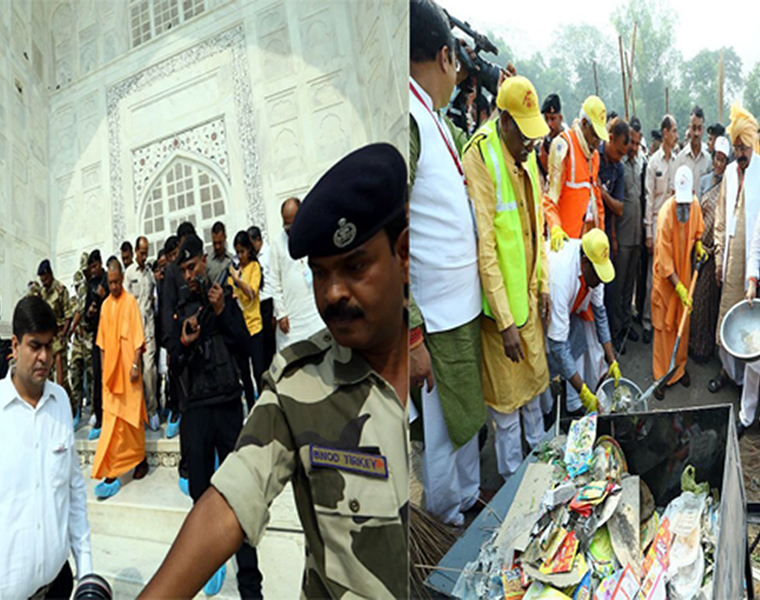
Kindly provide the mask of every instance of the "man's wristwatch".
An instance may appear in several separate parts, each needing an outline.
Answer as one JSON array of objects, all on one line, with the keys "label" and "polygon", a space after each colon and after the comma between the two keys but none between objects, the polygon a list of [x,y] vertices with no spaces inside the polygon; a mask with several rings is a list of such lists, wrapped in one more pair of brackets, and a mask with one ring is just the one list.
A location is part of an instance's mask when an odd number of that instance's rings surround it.
[{"label": "man's wristwatch", "polygon": [[132,368],[139,371],[139,367],[136,363],[132,363]]}]

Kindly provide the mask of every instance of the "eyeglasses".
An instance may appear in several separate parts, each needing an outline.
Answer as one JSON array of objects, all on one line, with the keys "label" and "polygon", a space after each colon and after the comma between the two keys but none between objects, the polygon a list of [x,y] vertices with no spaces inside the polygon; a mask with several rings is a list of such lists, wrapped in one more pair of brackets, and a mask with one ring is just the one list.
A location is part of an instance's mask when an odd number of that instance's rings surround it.
[{"label": "eyeglasses", "polygon": [[750,149],[750,147],[742,144],[734,144],[733,147],[735,153],[743,153]]},{"label": "eyeglasses", "polygon": [[525,136],[520,129],[514,118],[510,115],[509,115],[512,122],[514,126],[518,132],[520,136],[523,147],[527,150],[531,149],[534,143],[534,140]]}]

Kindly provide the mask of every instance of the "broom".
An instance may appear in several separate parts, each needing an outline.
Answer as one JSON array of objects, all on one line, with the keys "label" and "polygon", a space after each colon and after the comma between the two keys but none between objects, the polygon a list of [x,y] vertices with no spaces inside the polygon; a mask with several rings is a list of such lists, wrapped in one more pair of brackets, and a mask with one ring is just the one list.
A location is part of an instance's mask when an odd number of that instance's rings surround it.
[{"label": "broom", "polygon": [[458,529],[444,524],[411,502],[409,548],[410,574],[410,586],[411,598],[430,599],[431,595],[424,585],[424,581],[458,538]]}]

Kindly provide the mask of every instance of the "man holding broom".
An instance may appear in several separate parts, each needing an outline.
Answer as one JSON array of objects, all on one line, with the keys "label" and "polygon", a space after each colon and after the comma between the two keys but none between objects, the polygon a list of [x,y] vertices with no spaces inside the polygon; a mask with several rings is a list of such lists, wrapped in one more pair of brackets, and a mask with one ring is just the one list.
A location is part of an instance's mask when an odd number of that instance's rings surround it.
[{"label": "man holding broom", "polygon": [[[657,222],[657,235],[654,254],[652,291],[651,300],[654,335],[653,364],[654,379],[658,380],[668,373],[684,310],[691,312],[692,300],[690,290],[692,280],[692,249],[694,249],[697,261],[702,261],[707,255],[700,240],[705,227],[699,203],[693,192],[693,176],[689,166],[681,166],[675,173],[675,195],[667,200],[659,212]],[[679,381],[685,387],[690,386],[690,377],[686,369],[689,330],[688,317],[681,333],[681,338],[675,360],[676,369],[666,385],[672,385]],[[664,386],[659,386],[654,393],[658,400],[664,400]]]}]

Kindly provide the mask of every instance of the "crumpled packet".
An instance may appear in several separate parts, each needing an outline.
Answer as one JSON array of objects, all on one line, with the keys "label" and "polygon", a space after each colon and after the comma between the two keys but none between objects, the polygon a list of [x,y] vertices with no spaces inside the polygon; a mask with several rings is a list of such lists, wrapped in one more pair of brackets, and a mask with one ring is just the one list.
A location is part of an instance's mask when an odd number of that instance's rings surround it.
[{"label": "crumpled packet", "polygon": [[570,428],[565,449],[564,461],[566,465],[569,476],[573,478],[589,470],[593,461],[593,448],[596,437],[597,413],[590,413],[590,414],[572,422]]}]

